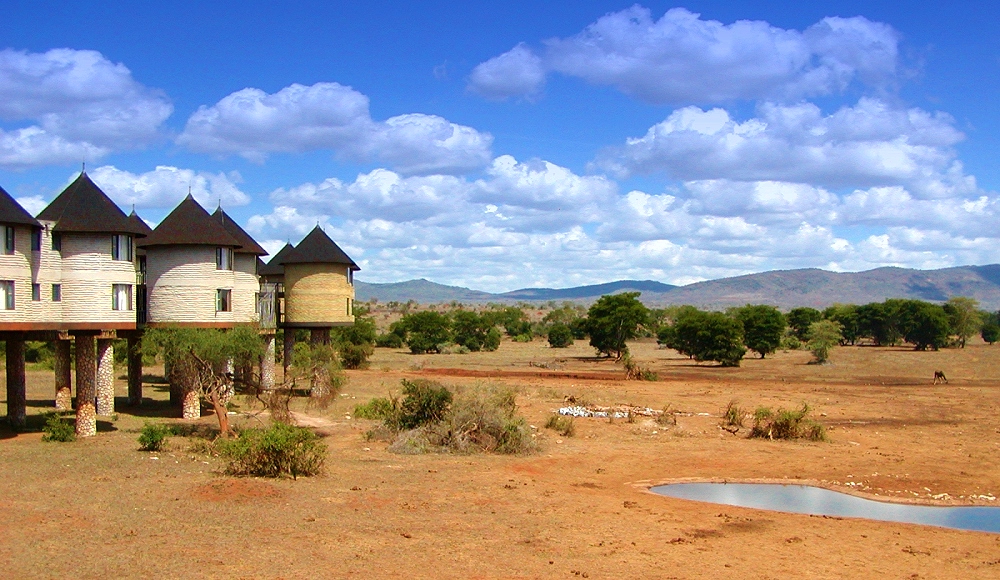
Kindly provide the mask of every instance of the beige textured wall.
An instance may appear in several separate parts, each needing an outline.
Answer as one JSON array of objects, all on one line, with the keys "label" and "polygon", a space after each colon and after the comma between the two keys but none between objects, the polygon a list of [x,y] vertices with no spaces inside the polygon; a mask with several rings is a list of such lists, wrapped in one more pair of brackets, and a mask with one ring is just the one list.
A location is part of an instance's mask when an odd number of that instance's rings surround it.
[{"label": "beige textured wall", "polygon": [[[233,271],[216,269],[215,246],[166,246],[147,248],[147,289],[149,305],[148,321],[152,323],[247,323],[255,320],[254,294],[260,288],[254,273],[254,262],[244,255],[237,255]],[[216,289],[232,289],[232,312],[215,312]]]},{"label": "beige textured wall", "polygon": [[[15,226],[15,254],[0,254],[0,280],[10,280],[15,282],[15,307],[14,311],[0,310],[0,323],[22,323],[56,325],[62,321],[62,303],[51,301],[51,284],[61,282],[61,257],[51,249],[50,229],[42,230],[42,251],[31,251],[31,228],[27,226]],[[32,301],[32,283],[40,284],[40,301]]]},{"label": "beige textured wall", "polygon": [[348,283],[347,266],[336,264],[285,264],[285,324],[354,323],[354,314],[348,314],[350,305],[354,301],[355,289]]},{"label": "beige textured wall", "polygon": [[135,262],[111,260],[111,234],[92,234],[62,233],[62,320],[64,324],[112,322],[126,323],[135,321],[134,303],[132,310],[112,311],[112,284],[128,284],[133,286],[133,303],[135,296]]}]

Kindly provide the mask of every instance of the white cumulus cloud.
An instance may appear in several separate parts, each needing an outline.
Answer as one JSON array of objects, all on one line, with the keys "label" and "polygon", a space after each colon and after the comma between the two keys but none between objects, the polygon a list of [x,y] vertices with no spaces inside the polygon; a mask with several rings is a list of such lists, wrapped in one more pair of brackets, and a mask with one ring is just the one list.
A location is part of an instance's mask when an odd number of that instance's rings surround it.
[{"label": "white cumulus cloud", "polygon": [[89,50],[55,49],[40,53],[0,49],[0,119],[10,123],[28,125],[0,131],[0,167],[18,169],[42,165],[97,159],[112,151],[140,146],[155,140],[159,136],[161,124],[172,114],[172,105],[162,93],[138,83],[123,64],[111,62],[98,52]]},{"label": "white cumulus cloud", "polygon": [[97,185],[123,208],[132,205],[141,208],[171,208],[181,201],[189,192],[205,207],[213,207],[220,203],[224,206],[236,206],[249,204],[251,198],[236,186],[241,179],[237,173],[213,173],[169,166],[158,166],[152,171],[139,174],[119,169],[114,166],[101,166],[88,173]]},{"label": "white cumulus cloud", "polygon": [[219,154],[237,154],[255,162],[262,162],[270,153],[299,152],[327,149],[354,160],[376,160],[388,163],[396,170],[406,174],[460,173],[480,168],[491,160],[492,136],[433,115],[417,114],[400,115],[379,123],[370,117],[368,97],[350,87],[331,82],[308,85],[293,84],[272,95],[250,87],[228,95],[212,106],[202,106],[188,120],[184,131],[177,139],[178,143],[194,151]]},{"label": "white cumulus cloud", "polygon": [[791,99],[841,92],[856,80],[876,87],[892,84],[898,70],[898,34],[890,26],[862,18],[827,17],[803,31],[778,28],[765,22],[743,20],[728,24],[703,18],[683,8],[672,8],[656,21],[647,8],[636,6],[601,17],[575,36],[546,40],[537,52],[522,44],[477,66],[469,79],[469,90],[490,98],[534,95],[543,87],[546,72],[559,72],[594,84],[614,86],[625,93],[651,103],[718,103],[741,99]]}]

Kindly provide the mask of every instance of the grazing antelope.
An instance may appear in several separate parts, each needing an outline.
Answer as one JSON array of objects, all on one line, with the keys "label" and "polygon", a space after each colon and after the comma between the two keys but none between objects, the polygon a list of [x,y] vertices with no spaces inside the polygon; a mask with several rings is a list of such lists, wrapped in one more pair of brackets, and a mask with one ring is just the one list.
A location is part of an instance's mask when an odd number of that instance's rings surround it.
[{"label": "grazing antelope", "polygon": [[934,377],[933,384],[938,384],[939,382],[948,384],[948,380],[943,371],[939,370],[934,372]]}]

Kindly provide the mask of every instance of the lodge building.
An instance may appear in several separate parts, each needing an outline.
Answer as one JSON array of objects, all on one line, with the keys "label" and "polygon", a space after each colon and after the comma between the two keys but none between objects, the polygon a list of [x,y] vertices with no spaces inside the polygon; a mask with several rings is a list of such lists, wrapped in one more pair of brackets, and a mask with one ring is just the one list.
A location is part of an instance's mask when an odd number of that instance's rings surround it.
[{"label": "lodge building", "polygon": [[[26,340],[52,341],[55,345],[55,408],[71,410],[71,341],[76,345],[76,429],[79,436],[95,435],[97,416],[114,414],[114,339],[128,339],[128,404],[137,406],[142,400],[142,365],[139,341],[144,328],[162,326],[229,328],[239,324],[258,324],[267,350],[260,365],[263,388],[274,386],[275,333],[278,328],[308,328],[329,334],[329,327],[353,323],[353,273],[359,267],[318,227],[297,246],[286,245],[266,266],[260,258],[268,253],[220,207],[211,215],[189,195],[152,230],[135,213],[125,214],[84,172],[34,218],[0,187],[0,337],[6,344],[7,420],[15,428],[25,425],[24,344]],[[286,332],[286,349],[294,339],[294,332]],[[292,282],[285,293],[285,276]]]}]

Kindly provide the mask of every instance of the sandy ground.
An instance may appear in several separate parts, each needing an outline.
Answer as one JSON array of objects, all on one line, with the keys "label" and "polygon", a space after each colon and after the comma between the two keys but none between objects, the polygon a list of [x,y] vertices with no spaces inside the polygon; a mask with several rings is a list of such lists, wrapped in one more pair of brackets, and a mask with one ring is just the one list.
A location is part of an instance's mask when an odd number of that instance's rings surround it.
[{"label": "sandy ground", "polygon": [[[665,498],[647,491],[652,483],[703,480],[808,482],[881,499],[927,503],[994,505],[978,496],[1000,496],[1000,345],[922,353],[903,349],[839,348],[826,366],[807,365],[808,354],[794,351],[746,361],[738,370],[696,364],[646,342],[632,346],[638,361],[660,373],[659,382],[624,381],[613,362],[596,360],[583,343],[566,350],[505,342],[497,353],[421,356],[379,349],[369,371],[353,371],[338,403],[326,410],[297,407],[299,420],[323,433],[330,453],[324,475],[296,480],[239,479],[221,476],[219,459],[191,450],[191,439],[173,438],[166,453],[140,453],[135,439],[143,421],[173,421],[163,385],[147,384],[142,408],[124,409],[125,384],[118,385],[119,416],[102,421],[99,436],[69,444],[41,443],[39,433],[0,433],[0,576],[7,578],[103,577],[226,578],[579,578],[1000,578],[1000,535],[913,525],[770,512]],[[529,456],[397,455],[362,435],[373,423],[349,418],[355,404],[399,389],[401,377],[431,378],[452,386],[502,382],[519,390],[518,404],[537,434],[541,451]],[[811,405],[831,436],[828,443],[752,440],[720,430],[720,412],[734,398],[746,407]],[[678,410],[677,424],[664,427],[648,420],[577,419],[574,437],[560,437],[541,426],[569,395],[597,404],[625,403]],[[52,372],[30,371],[29,414],[37,415],[51,408]],[[930,385],[937,368],[949,374],[949,385]]]}]

